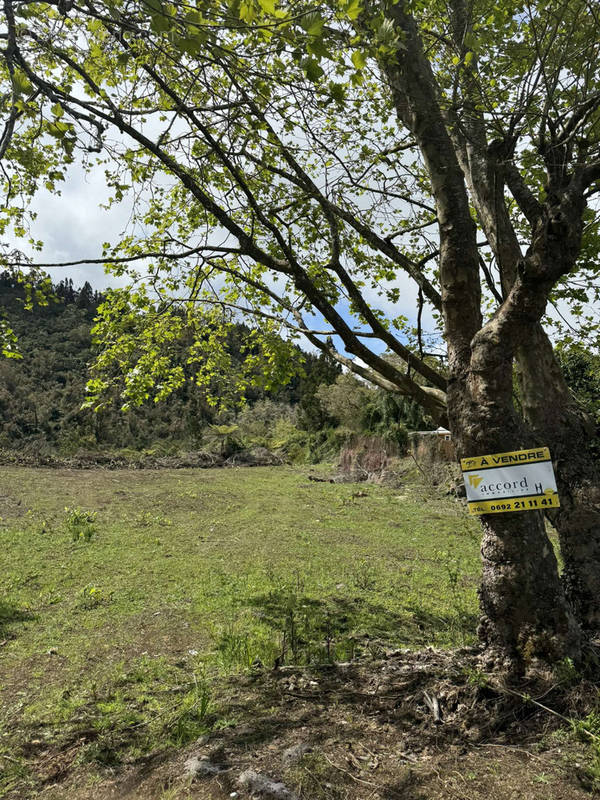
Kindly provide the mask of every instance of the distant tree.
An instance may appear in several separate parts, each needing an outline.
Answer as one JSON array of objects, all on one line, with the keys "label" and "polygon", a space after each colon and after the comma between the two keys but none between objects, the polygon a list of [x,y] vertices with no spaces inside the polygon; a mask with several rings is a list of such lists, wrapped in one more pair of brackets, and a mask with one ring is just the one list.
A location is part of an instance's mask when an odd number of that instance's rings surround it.
[{"label": "distant tree", "polygon": [[375,394],[375,389],[358,380],[352,373],[343,373],[338,376],[335,382],[329,385],[321,385],[316,394],[321,404],[330,416],[334,418],[339,424],[351,430],[358,431],[363,430],[365,410]]},{"label": "distant tree", "polygon": [[400,425],[411,431],[427,429],[431,427],[431,421],[424,415],[420,406],[410,399],[381,389],[377,389],[364,409],[362,414],[363,424],[366,429],[381,433]]},{"label": "distant tree", "polygon": [[333,423],[333,419],[321,402],[318,395],[319,389],[324,386],[328,386],[334,383],[342,372],[341,365],[326,353],[310,354],[306,355],[306,362],[303,375],[295,379],[295,392],[298,404],[298,423],[301,428],[310,432],[320,430]]},{"label": "distant tree", "polygon": [[94,292],[89,282],[87,280],[77,293],[76,303],[77,307],[86,310],[95,310],[94,296]]}]

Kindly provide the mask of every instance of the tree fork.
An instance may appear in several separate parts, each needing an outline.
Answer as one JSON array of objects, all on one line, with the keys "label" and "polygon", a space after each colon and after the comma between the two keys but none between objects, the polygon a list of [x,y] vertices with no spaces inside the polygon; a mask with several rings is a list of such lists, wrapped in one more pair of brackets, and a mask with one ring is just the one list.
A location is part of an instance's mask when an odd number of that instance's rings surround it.
[{"label": "tree fork", "polygon": [[[517,345],[515,353],[523,416],[538,438],[538,442],[549,447],[554,458],[561,508],[547,514],[558,531],[564,566],[562,578],[567,597],[582,628],[593,633],[600,629],[600,473],[589,450],[589,442],[594,433],[583,413],[577,408],[557,362],[552,346],[540,323],[535,323],[528,332],[527,345]],[[503,297],[507,296],[515,282],[522,253],[506,204],[504,190],[507,184],[533,231],[541,226],[544,216],[550,217],[552,211],[534,197],[512,160],[514,143],[509,135],[489,146],[483,112],[471,110],[469,115],[453,125],[452,132],[455,147],[481,225],[499,264]],[[462,0],[452,0],[453,39],[460,52],[466,52],[464,33],[472,27],[471,13]],[[476,58],[465,71],[466,93],[475,109],[480,98],[478,67]],[[579,251],[580,234],[575,231],[574,255]]]}]

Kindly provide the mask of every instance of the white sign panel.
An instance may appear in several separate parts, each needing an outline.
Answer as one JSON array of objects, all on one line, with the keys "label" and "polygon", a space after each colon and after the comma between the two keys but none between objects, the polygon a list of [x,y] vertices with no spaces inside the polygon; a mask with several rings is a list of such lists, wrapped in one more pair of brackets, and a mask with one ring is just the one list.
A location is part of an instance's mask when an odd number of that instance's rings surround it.
[{"label": "white sign panel", "polygon": [[483,514],[516,511],[540,510],[560,506],[556,483],[548,447],[463,459],[461,461],[469,510],[470,514]]}]

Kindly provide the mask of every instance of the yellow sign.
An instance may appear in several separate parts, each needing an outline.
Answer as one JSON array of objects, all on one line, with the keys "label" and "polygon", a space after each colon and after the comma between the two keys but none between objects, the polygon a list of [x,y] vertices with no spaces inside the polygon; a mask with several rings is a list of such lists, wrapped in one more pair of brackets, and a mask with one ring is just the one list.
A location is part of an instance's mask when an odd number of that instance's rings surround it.
[{"label": "yellow sign", "polygon": [[550,459],[549,447],[540,447],[528,450],[514,451],[472,458],[465,458],[461,459],[461,467],[464,472],[476,469],[487,469],[527,464],[551,460]]},{"label": "yellow sign", "polygon": [[485,514],[518,511],[543,510],[560,506],[549,450],[546,446],[528,450],[518,451],[461,459],[469,512],[473,514]]}]

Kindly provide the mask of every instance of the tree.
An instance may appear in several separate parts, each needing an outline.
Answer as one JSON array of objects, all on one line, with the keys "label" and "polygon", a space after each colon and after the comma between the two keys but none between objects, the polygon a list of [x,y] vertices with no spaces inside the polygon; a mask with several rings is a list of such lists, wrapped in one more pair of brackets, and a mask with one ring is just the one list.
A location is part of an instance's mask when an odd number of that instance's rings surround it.
[{"label": "tree", "polygon": [[[157,347],[174,307],[198,333],[224,319],[225,310],[262,321],[265,360],[275,375],[286,368],[286,347],[272,347],[274,330],[284,327],[375,384],[417,401],[435,421],[449,423],[460,457],[547,443],[555,455],[562,505],[552,516],[560,534],[566,579],[564,591],[541,516],[535,512],[483,516],[482,637],[491,657],[519,668],[581,654],[582,629],[596,629],[600,620],[600,519],[594,504],[600,484],[597,471],[586,455],[594,430],[571,396],[542,323],[549,300],[581,296],[581,288],[568,283],[575,276],[592,291],[596,268],[597,223],[593,204],[600,174],[598,49],[600,20],[592,0],[511,0],[360,2],[276,5],[270,0],[236,0],[227,6],[205,0],[193,6],[146,0],[29,4],[4,0],[5,27],[3,58],[5,128],[0,143],[13,222],[24,232],[26,210],[15,198],[31,195],[40,179],[54,190],[75,156],[92,165],[96,151],[118,202],[132,186],[138,195],[137,219],[146,234],[132,234],[98,258],[120,273],[143,260],[152,292],[139,289],[143,274],[132,271],[132,288],[105,306],[97,332],[105,339],[101,365],[120,364],[126,393],[164,391],[173,375]],[[434,369],[424,350],[421,319],[424,304],[443,322],[449,373]],[[408,276],[418,289],[419,314],[414,347],[405,317],[382,313],[399,302],[398,275]],[[146,326],[142,359],[153,380],[141,380],[123,345],[129,312],[141,314]],[[513,365],[517,363],[522,414],[513,399]],[[100,374],[93,386],[99,395],[107,384]],[[378,354],[386,347],[404,366]]]},{"label": "tree", "polygon": [[374,390],[349,373],[339,375],[333,384],[320,386],[317,396],[322,406],[337,423],[353,431],[360,431],[363,427],[366,406],[374,396]]}]

